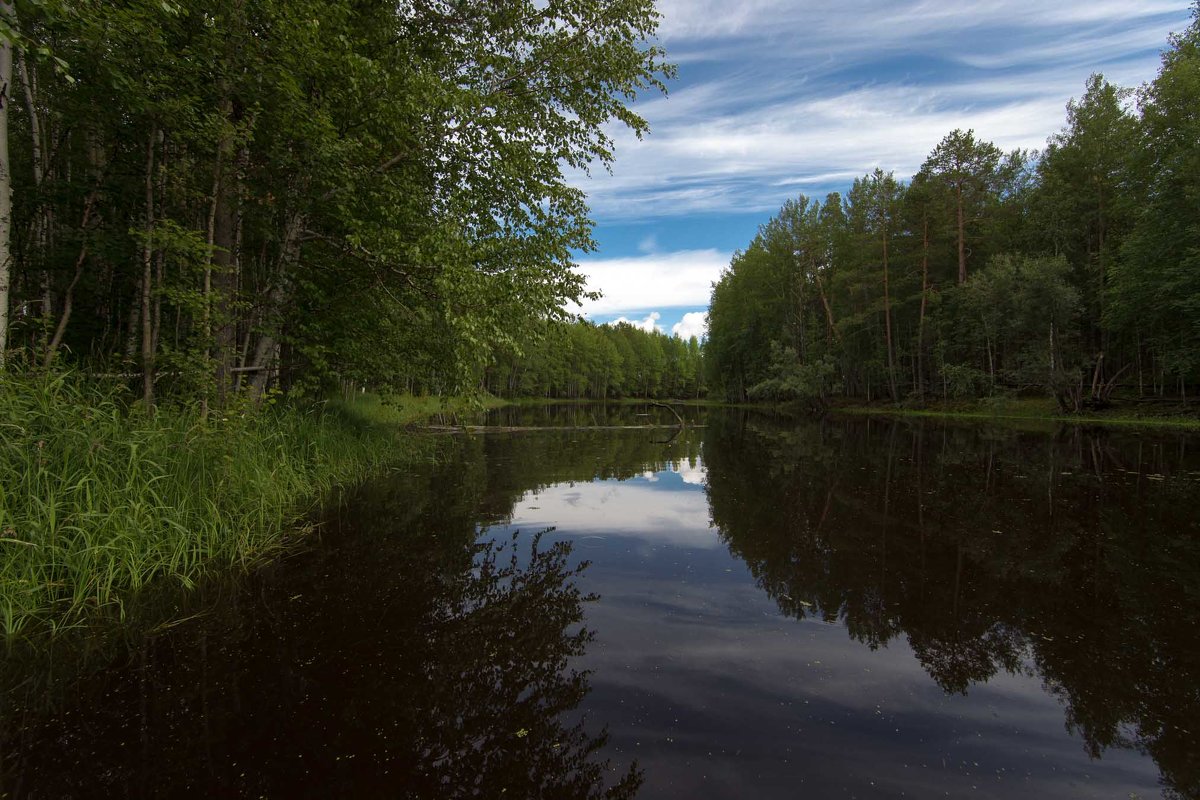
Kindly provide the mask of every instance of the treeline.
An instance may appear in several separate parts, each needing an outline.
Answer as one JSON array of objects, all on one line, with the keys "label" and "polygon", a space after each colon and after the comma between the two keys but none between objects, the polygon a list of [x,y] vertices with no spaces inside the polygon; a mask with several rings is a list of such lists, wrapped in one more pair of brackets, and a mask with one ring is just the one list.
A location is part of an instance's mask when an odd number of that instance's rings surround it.
[{"label": "treeline", "polygon": [[1117,389],[1140,396],[1184,396],[1200,372],[1200,117],[1200,10],[1187,31],[1172,38],[1156,79],[1136,94],[1093,75],[1082,99],[1069,103],[1066,125],[1041,152],[1003,151],[969,131],[956,130],[943,138],[908,184],[879,169],[855,181],[846,196],[831,193],[823,203],[804,197],[786,203],[713,286],[707,346],[707,379],[713,393],[736,399],[800,399],[819,405],[833,395],[892,400],[973,397],[1009,392],[1052,393],[1066,411],[1104,405]]},{"label": "treeline", "polygon": [[498,397],[538,397],[600,400],[633,396],[648,398],[666,397],[680,399],[700,397],[706,391],[700,344],[694,336],[688,341],[656,331],[646,331],[624,322],[614,325],[598,325],[581,321],[573,323],[553,323],[520,352],[512,350],[498,356],[494,364],[486,370],[483,389]]},{"label": "treeline", "polygon": [[0,83],[8,87],[0,116],[0,209],[0,354],[8,364],[78,364],[127,378],[148,406],[164,399],[220,405],[241,391],[260,393],[271,383],[309,390],[351,381],[384,390],[397,385],[447,393],[475,388],[496,352],[519,350],[584,291],[570,254],[593,247],[584,194],[568,184],[563,171],[611,162],[613,122],[643,133],[647,124],[626,106],[641,91],[658,91],[672,70],[651,40],[659,22],[652,0],[558,2],[447,0],[399,4],[382,0],[20,0],[0,2]]}]

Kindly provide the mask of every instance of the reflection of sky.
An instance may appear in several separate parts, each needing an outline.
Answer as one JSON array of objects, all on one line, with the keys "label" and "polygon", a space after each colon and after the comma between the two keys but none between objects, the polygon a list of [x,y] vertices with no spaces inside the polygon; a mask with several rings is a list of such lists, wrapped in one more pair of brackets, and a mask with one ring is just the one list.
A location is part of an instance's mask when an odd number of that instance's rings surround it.
[{"label": "reflection of sky", "polygon": [[702,464],[691,466],[686,461],[676,465],[676,469],[645,473],[640,477],[625,481],[609,480],[586,483],[558,484],[525,495],[514,507],[511,526],[529,530],[551,527],[581,535],[632,538],[653,546],[665,545],[709,549],[723,546],[715,530],[710,529],[708,506],[701,486],[704,476]]},{"label": "reflection of sky", "polygon": [[611,739],[607,754],[621,767],[636,759],[647,775],[640,797],[969,797],[1158,797],[1157,770],[1151,760],[1132,752],[1110,751],[1099,761],[1089,761],[1081,741],[1066,731],[1063,708],[1033,675],[1000,675],[962,695],[946,695],[925,672],[902,637],[876,652],[849,638],[844,626],[784,617],[741,562],[731,557],[709,525],[702,466],[683,463],[647,478],[556,485],[527,496],[514,508],[511,527],[528,531],[555,526],[553,537],[574,541],[576,554],[593,562],[580,586],[602,597],[588,608],[587,624],[598,634],[581,665],[592,671],[593,691],[583,706],[592,727],[609,726]]}]

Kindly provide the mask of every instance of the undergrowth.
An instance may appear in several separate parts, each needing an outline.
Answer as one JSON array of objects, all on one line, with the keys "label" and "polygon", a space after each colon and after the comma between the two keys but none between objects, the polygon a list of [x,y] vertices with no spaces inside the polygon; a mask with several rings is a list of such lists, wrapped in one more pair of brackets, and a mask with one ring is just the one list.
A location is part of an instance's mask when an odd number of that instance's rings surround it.
[{"label": "undergrowth", "polygon": [[120,387],[99,385],[74,375],[8,375],[0,376],[0,634],[8,639],[80,625],[100,609],[120,615],[129,596],[152,581],[174,579],[189,587],[206,571],[253,564],[278,551],[316,501],[337,484],[359,479],[387,464],[414,458],[431,446],[376,422],[375,408],[358,408],[353,401],[325,404],[303,409],[285,406],[235,410],[202,421],[194,410],[162,408],[152,416],[127,405]]}]

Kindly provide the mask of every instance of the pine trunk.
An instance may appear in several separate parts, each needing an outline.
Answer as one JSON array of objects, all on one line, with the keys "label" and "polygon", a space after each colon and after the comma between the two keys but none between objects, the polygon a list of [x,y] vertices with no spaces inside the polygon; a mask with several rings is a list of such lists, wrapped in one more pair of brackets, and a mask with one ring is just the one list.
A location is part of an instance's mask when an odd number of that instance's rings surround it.
[{"label": "pine trunk", "polygon": [[883,282],[885,329],[888,363],[889,388],[893,402],[897,400],[898,396],[895,375],[895,362],[890,301],[888,236],[886,226],[883,235]]},{"label": "pine trunk", "polygon": [[922,268],[922,285],[918,327],[917,374],[918,391],[920,399],[924,401],[924,386],[925,376],[923,366],[924,342],[924,336],[928,291],[928,262],[929,246],[928,219],[926,215],[923,219]]}]

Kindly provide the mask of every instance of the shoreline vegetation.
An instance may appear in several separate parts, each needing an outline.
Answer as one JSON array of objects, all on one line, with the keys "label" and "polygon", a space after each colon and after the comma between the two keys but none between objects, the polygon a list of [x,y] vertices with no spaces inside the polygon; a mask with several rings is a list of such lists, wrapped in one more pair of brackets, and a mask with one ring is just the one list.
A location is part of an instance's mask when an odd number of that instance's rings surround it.
[{"label": "shoreline vegetation", "polygon": [[[1171,428],[1200,431],[1200,403],[1183,405],[1176,401],[1137,402],[1134,407],[1117,399],[1108,409],[1079,413],[1063,413],[1052,397],[1001,397],[928,402],[923,405],[892,404],[886,401],[868,402],[851,399],[833,399],[819,414],[924,418],[935,419],[1012,422],[1027,421],[1050,422],[1084,426],[1094,425]],[[632,405],[655,403],[694,408],[738,408],[768,412],[792,411],[812,416],[813,410],[803,403],[770,401],[738,402],[709,398],[647,400],[643,398],[621,398],[604,401],[587,398],[515,398],[495,401],[496,406],[593,405],[597,404]]]},{"label": "shoreline vegetation", "polygon": [[7,640],[57,633],[105,617],[124,618],[125,604],[145,586],[175,580],[187,588],[214,571],[252,567],[272,557],[311,529],[305,519],[334,489],[388,469],[435,457],[438,444],[405,430],[426,417],[478,407],[463,400],[401,398],[385,403],[370,395],[303,406],[278,402],[263,409],[232,407],[203,421],[198,409],[161,407],[152,415],[130,400],[125,386],[101,384],[75,373],[8,374],[0,386],[0,634]]},{"label": "shoreline vegetation", "polygon": [[1063,413],[1052,398],[1001,398],[932,403],[921,406],[909,406],[874,403],[834,404],[829,409],[829,413],[862,416],[925,418],[1007,423],[1028,422],[1050,422],[1080,426],[1116,426],[1200,430],[1200,413],[1193,407],[1183,408],[1177,403],[1160,403],[1130,408],[1118,404],[1105,410],[1082,413]]},{"label": "shoreline vegetation", "polygon": [[[490,408],[596,403],[546,398],[450,398],[354,394],[307,406],[280,402],[231,408],[203,420],[198,409],[162,406],[152,415],[131,400],[124,385],[99,383],[78,373],[8,374],[0,392],[0,553],[0,635],[9,641],[58,633],[104,619],[124,619],[126,604],[147,586],[175,581],[187,588],[214,572],[252,568],[276,556],[312,529],[306,519],[335,489],[379,473],[437,457],[437,437],[419,435],[431,420],[473,431],[466,419]],[[1083,415],[1056,414],[1051,398],[997,398],[913,407],[846,403],[828,408],[835,415],[954,419],[1001,423],[1038,422],[1200,430],[1200,417],[1166,405]],[[682,407],[740,407],[774,411],[789,409],[788,404],[732,404],[700,399],[658,401],[622,397],[612,405],[664,404]]]}]

